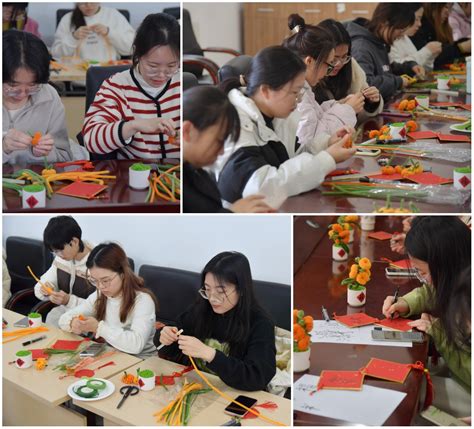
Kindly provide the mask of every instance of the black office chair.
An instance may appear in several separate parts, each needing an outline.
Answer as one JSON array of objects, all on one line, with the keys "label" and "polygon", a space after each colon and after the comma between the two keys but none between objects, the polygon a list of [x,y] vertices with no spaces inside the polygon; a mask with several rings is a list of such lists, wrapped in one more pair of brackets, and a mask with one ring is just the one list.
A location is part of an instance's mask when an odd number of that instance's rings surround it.
[{"label": "black office chair", "polygon": [[11,279],[11,291],[12,295],[4,307],[6,308],[25,315],[29,313],[32,307],[41,302],[34,296],[34,286],[36,282],[25,267],[30,266],[33,272],[38,276],[42,275],[51,265],[54,256],[45,248],[42,241],[24,237],[11,236],[6,239],[6,251],[7,257],[6,262]]},{"label": "black office chair", "polygon": [[[209,83],[218,84],[218,65],[210,59],[204,57],[204,52],[209,52],[226,53],[234,56],[238,56],[241,54],[237,51],[229,48],[215,47],[201,48],[195,36],[189,11],[183,8],[182,12],[183,14],[183,71],[193,73],[198,79],[200,83]],[[210,82],[203,77],[203,70],[206,70],[209,74],[212,82]]]},{"label": "black office chair", "polygon": [[[64,16],[68,13],[73,11],[73,9],[57,9],[56,12],[56,28],[58,27],[59,23]],[[128,20],[126,21],[130,22],[130,13],[128,10],[122,9],[116,9]]]},{"label": "black office chair", "polygon": [[198,85],[199,84],[198,80],[194,74],[187,72],[183,72],[182,79],[183,91],[187,91],[186,90]]},{"label": "black office chair", "polygon": [[169,7],[171,8],[167,8],[163,9],[163,13],[166,13],[172,16],[177,20],[180,20],[181,18],[181,11],[180,7]]},{"label": "black office chair", "polygon": [[238,77],[247,73],[250,68],[252,56],[246,55],[240,55],[240,56],[233,58],[221,67],[218,71],[218,77],[220,82],[230,78]]}]

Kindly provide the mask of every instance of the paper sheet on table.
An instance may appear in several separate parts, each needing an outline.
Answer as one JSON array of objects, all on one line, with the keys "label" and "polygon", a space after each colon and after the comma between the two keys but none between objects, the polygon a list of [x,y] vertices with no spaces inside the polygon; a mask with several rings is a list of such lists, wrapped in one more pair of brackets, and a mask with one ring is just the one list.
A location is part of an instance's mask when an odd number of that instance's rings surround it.
[{"label": "paper sheet on table", "polygon": [[335,321],[331,321],[327,322],[323,320],[315,320],[313,324],[313,329],[311,332],[311,342],[316,343],[330,343],[349,344],[370,345],[404,347],[412,347],[413,343],[410,341],[405,342],[393,341],[376,341],[372,339],[371,332],[374,328],[374,325],[365,326],[357,328],[349,328]]},{"label": "paper sheet on table", "polygon": [[374,387],[364,384],[361,391],[335,390],[321,390],[310,395],[311,392],[315,391],[320,377],[306,374],[294,383],[294,387],[293,402],[294,410],[305,412],[311,414],[348,421],[354,423],[375,426],[381,426],[395,410],[407,394],[405,393],[393,390]]}]

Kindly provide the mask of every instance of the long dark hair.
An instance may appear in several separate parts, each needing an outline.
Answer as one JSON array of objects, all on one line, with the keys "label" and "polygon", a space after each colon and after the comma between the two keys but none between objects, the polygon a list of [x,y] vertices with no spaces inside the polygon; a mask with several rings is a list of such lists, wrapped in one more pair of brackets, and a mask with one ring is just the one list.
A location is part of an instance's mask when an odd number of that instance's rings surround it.
[{"label": "long dark hair", "polygon": [[[17,20],[19,13],[23,12],[25,18],[24,21],[24,27],[28,21],[28,15],[27,11],[28,7],[28,3],[24,2],[20,3],[10,2],[3,2],[1,6],[6,7],[12,6],[12,13],[10,18],[9,25],[8,29],[18,29],[18,24],[18,20]],[[21,27],[19,30],[24,30]]]},{"label": "long dark hair", "polygon": [[306,24],[304,19],[299,14],[291,14],[288,18],[288,27],[293,33],[283,41],[283,45],[292,51],[296,53],[302,58],[309,56],[313,58],[316,62],[317,67],[322,63],[327,60],[331,52],[334,48],[335,44],[329,32],[327,32],[324,28]]},{"label": "long dark hair", "polygon": [[217,88],[211,86],[201,85],[185,91],[183,95],[183,121],[190,121],[200,132],[213,125],[222,123],[225,127],[225,139],[230,136],[232,141],[238,141],[240,134],[240,119],[237,111],[224,92]]},{"label": "long dark hair", "polygon": [[[229,313],[230,319],[228,324],[229,328],[225,336],[230,348],[229,353],[230,356],[239,356],[246,347],[250,332],[250,326],[251,312],[256,310],[264,312],[258,303],[254,294],[253,283],[249,261],[243,253],[227,251],[218,254],[211,259],[206,265],[202,271],[201,276],[201,287],[204,287],[206,274],[211,273],[220,284],[228,283],[234,285],[239,298],[237,304]],[[219,316],[213,310],[208,301],[199,296],[192,309],[193,322],[195,322],[194,333],[196,337],[202,340],[208,338],[212,335],[212,327],[219,322]]]},{"label": "long dark hair", "polygon": [[373,13],[372,18],[367,25],[368,30],[381,39],[383,39],[382,34],[381,35],[383,26],[387,25],[389,29],[385,43],[392,45],[395,40],[394,34],[396,30],[406,29],[415,23],[415,11],[422,7],[422,3],[409,3],[409,8],[405,8],[405,4],[397,3],[379,3]]},{"label": "long dark hair", "polygon": [[453,327],[453,320],[449,320],[450,316],[445,309],[454,304],[453,286],[459,281],[459,274],[471,264],[471,230],[456,216],[421,216],[415,218],[411,224],[411,228],[407,234],[405,242],[406,251],[411,256],[428,264],[433,288],[431,298],[434,304],[432,314],[440,319],[441,325],[444,329],[448,338],[452,340],[458,336],[457,329]]},{"label": "long dark hair", "polygon": [[[90,253],[85,266],[89,269],[96,267],[110,270],[122,276],[122,301],[120,311],[120,322],[125,323],[129,314],[133,309],[138,292],[149,293],[157,306],[157,301],[152,292],[144,287],[144,280],[133,272],[126,254],[124,250],[116,243],[104,243],[95,247]],[[98,297],[95,305],[96,317],[99,321],[104,320],[106,316],[106,309],[107,297],[98,291]]]},{"label": "long dark hair", "polygon": [[[352,82],[352,61],[350,61],[343,66],[336,76],[327,76],[316,85],[313,89],[316,100],[319,104],[329,99],[328,92],[332,93],[334,99],[338,100],[347,96]],[[348,45],[348,55],[351,55],[351,39],[349,34],[341,23],[333,19],[326,19],[319,23],[318,27],[325,29],[331,36],[336,47],[342,45]]]},{"label": "long dark hair", "polygon": [[2,78],[4,83],[12,82],[16,71],[20,68],[25,68],[32,72],[35,76],[35,83],[41,84],[49,82],[50,73],[49,68],[50,56],[46,46],[43,41],[29,32],[14,30],[3,31],[3,76]]},{"label": "long dark hair", "polygon": [[87,25],[83,14],[78,5],[76,3],[76,5],[72,13],[71,20],[71,28],[72,32],[73,32],[80,27],[85,26]]},{"label": "long dark hair", "polygon": [[180,51],[180,27],[178,21],[171,15],[164,13],[158,13],[154,14],[149,14],[142,22],[137,30],[133,45],[133,49],[132,60],[135,67],[138,63],[140,58],[145,55],[153,48],[157,46],[169,46],[179,61]]},{"label": "long dark hair", "polygon": [[447,3],[425,3],[419,6],[424,8],[424,17],[431,25],[435,30],[436,36],[436,40],[443,43],[448,44],[453,43],[453,35],[452,28],[447,19],[445,22],[441,22],[441,15],[444,8],[446,7]]}]

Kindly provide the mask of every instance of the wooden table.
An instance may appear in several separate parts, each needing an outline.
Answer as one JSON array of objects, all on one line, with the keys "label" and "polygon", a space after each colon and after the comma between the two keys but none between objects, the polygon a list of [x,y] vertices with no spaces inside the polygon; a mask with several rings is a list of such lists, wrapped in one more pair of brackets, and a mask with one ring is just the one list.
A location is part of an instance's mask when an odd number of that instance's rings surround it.
[{"label": "wooden table", "polygon": [[[101,401],[91,402],[73,401],[73,403],[98,415],[103,416],[105,425],[145,426],[158,425],[164,425],[164,422],[157,423],[153,414],[160,410],[175,397],[177,387],[168,386],[168,392],[162,387],[156,387],[151,391],[141,391],[135,396],[128,398],[120,409],[115,408],[123,396],[119,393],[121,385],[121,374],[110,379],[116,386],[115,392],[109,397]],[[188,425],[197,426],[217,426],[229,421],[231,417],[223,412],[229,402],[212,391],[198,397],[191,410],[192,416]],[[253,392],[241,392],[226,386],[217,376],[206,374],[211,383],[229,396],[233,398],[241,394],[255,398],[260,403],[267,401],[274,401],[278,406],[277,410],[262,410],[262,413],[272,419],[282,422],[287,425],[291,425],[291,402],[287,399],[263,391]],[[156,375],[162,374],[168,375],[176,371],[181,371],[184,366],[156,357],[151,357],[129,369],[128,372],[135,373],[136,369],[153,369]],[[263,419],[243,419],[242,426],[258,426],[269,425]],[[195,381],[203,383],[199,376],[194,370],[184,375],[188,381]]]},{"label": "wooden table", "polygon": [[[20,370],[14,365],[9,365],[8,362],[15,360],[15,353],[22,349],[35,349],[48,347],[58,339],[65,339],[76,340],[82,338],[76,335],[62,331],[58,328],[50,326],[48,332],[31,335],[3,345],[3,425],[41,426],[74,425],[87,425],[85,417],[79,413],[60,405],[71,399],[67,392],[68,386],[78,380],[73,377],[68,377],[61,380],[59,378],[62,372],[52,370],[62,358],[56,357],[50,358],[50,365],[42,371],[37,371],[33,366],[27,369]],[[95,372],[98,378],[109,378],[140,362],[140,358],[118,351],[104,362],[114,361],[115,365],[108,366]],[[24,317],[23,315],[4,309],[2,315],[9,325],[5,331],[17,329],[13,327],[13,323]],[[20,343],[46,334],[46,339],[23,348]]]},{"label": "wooden table", "polygon": [[[319,188],[299,195],[288,198],[280,208],[280,212],[299,213],[361,213],[374,212],[374,200],[379,208],[384,205],[384,201],[367,198],[358,198],[343,196],[324,196]],[[378,157],[356,156],[345,162],[338,164],[336,168],[348,168],[360,171],[362,173],[373,173],[379,171],[380,167],[375,160],[381,157],[387,157],[387,153],[383,153]],[[470,213],[470,199],[464,204],[460,205],[438,204],[432,204],[420,202],[415,202],[416,207],[422,212],[431,213]],[[423,160],[422,164],[427,168],[431,167],[433,172],[443,177],[453,178],[453,168],[465,165],[439,160]],[[421,130],[430,130],[447,134],[451,133],[449,127],[455,123],[451,121],[443,121],[421,118],[417,120]],[[368,120],[362,125],[364,132],[359,141],[368,141],[368,131],[381,128],[384,123],[397,122],[397,118],[387,117],[378,116]],[[433,101],[446,101],[470,103],[470,95],[456,97],[432,94],[429,98]],[[470,149],[471,145],[463,143],[443,144],[443,147],[466,148]],[[407,97],[406,93],[402,94],[394,102]],[[406,121],[406,118],[398,118],[400,121]],[[451,114],[456,114],[450,111],[444,111]],[[454,185],[442,185],[451,187]],[[438,141],[433,139],[432,143]]]},{"label": "wooden table", "polygon": [[[385,277],[385,270],[387,263],[380,262],[380,257],[386,257],[396,261],[405,258],[390,251],[389,241],[380,241],[367,238],[367,232],[356,233],[355,241],[351,246],[350,259],[345,263],[332,262],[331,243],[327,236],[321,238],[310,255],[295,273],[294,284],[294,307],[303,310],[317,319],[322,319],[321,308],[323,304],[331,315],[334,311],[339,315],[362,311],[372,316],[382,318],[382,303],[386,296],[393,295],[398,285],[400,289],[400,295],[404,295],[414,288],[420,285],[416,279]],[[311,346],[311,367],[307,373],[318,376],[323,369],[346,370],[357,370],[366,364],[373,357],[395,361],[402,363],[426,362],[428,346],[427,342],[408,348],[383,346],[318,343]],[[408,394],[385,423],[385,425],[402,426],[409,425],[417,412],[422,376],[419,372],[412,371],[403,385],[385,381],[367,378],[364,383],[373,386],[397,390]],[[355,308],[347,306],[346,295],[346,288],[339,283],[348,276],[348,271],[355,256],[365,256],[372,260],[372,278],[367,287],[367,301],[364,307]],[[294,411],[294,425],[348,425],[348,422],[326,418],[301,412]],[[402,231],[401,218],[396,216],[378,216],[375,231],[383,230],[389,232]],[[305,217],[300,217],[295,225],[294,234],[295,250],[299,241],[304,241],[307,233],[303,221]],[[327,231],[327,226],[334,221],[334,217],[328,216],[325,224],[320,222],[322,231]],[[309,250],[310,243],[299,247],[299,253]],[[295,380],[300,378],[304,373],[295,374]]]},{"label": "wooden table", "polygon": [[81,67],[70,65],[72,66],[66,66],[65,65],[66,69],[62,69],[57,71],[53,69],[50,74],[50,81],[55,82],[81,81],[85,82],[87,70]]},{"label": "wooden table", "polygon": [[[23,209],[21,199],[16,191],[4,189],[3,196],[3,213],[10,213],[78,212],[155,212],[180,213],[180,202],[170,202],[159,199],[153,203],[145,203],[148,190],[134,190],[128,186],[129,166],[138,161],[134,160],[109,160],[107,161],[94,161],[96,171],[109,170],[111,175],[115,175],[116,179],[106,181],[110,188],[99,195],[108,195],[107,199],[95,199],[89,200],[55,194],[46,203],[46,207],[41,209]],[[3,164],[3,175],[10,174],[23,168],[29,168],[38,173],[43,169],[43,165],[15,165]],[[152,162],[162,164],[177,164],[179,159],[167,159]],[[64,182],[65,183],[52,188],[56,190],[72,182]],[[139,162],[147,163],[151,162],[140,160]]]}]

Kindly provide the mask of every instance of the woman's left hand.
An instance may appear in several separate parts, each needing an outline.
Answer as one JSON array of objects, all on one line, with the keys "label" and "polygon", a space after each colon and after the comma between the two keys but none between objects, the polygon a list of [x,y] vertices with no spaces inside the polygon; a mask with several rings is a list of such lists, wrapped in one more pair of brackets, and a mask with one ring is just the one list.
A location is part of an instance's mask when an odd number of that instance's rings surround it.
[{"label": "woman's left hand", "polygon": [[190,336],[180,335],[178,339],[178,343],[179,347],[183,354],[196,358],[200,358],[208,362],[212,362],[215,356],[216,350],[206,345],[199,340],[195,337]]},{"label": "woman's left hand", "polygon": [[336,131],[336,133],[331,136],[329,140],[329,144],[328,145],[330,146],[340,141],[341,138],[348,134],[352,134],[356,131],[351,127],[347,125],[343,127]]},{"label": "woman's left hand", "polygon": [[44,134],[46,135],[43,135],[35,146],[33,146],[32,151],[34,156],[39,157],[47,156],[50,153],[54,146],[54,141],[53,137],[49,134]]},{"label": "woman's left hand", "polygon": [[425,68],[419,65],[416,65],[412,67],[412,71],[414,72],[416,76],[420,78],[424,78],[425,74]]},{"label": "woman's left hand", "polygon": [[82,330],[82,332],[91,332],[95,333],[97,331],[98,325],[99,324],[98,320],[93,317],[84,317],[84,321],[80,321],[80,326]]},{"label": "woman's left hand", "polygon": [[362,90],[362,93],[367,100],[371,102],[379,102],[380,100],[380,94],[379,90],[375,87],[371,86]]},{"label": "woman's left hand", "polygon": [[418,330],[426,333],[430,330],[432,325],[437,319],[427,313],[422,313],[421,318],[417,320],[407,323],[412,327],[418,329]]},{"label": "woman's left hand", "polygon": [[102,24],[96,24],[89,27],[96,33],[102,36],[106,36],[109,32],[109,27],[106,26]]}]

